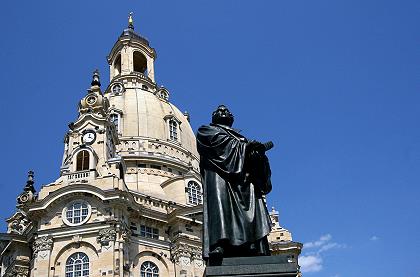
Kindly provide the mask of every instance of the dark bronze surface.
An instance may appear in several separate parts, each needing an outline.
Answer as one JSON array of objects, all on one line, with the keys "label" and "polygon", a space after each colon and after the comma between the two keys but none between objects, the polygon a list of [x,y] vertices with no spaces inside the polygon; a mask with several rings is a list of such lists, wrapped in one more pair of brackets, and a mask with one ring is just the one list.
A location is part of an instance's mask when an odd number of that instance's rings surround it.
[{"label": "dark bronze surface", "polygon": [[237,131],[231,127],[233,123],[233,116],[225,106],[221,105],[213,114],[211,124],[199,128],[197,135],[197,146],[200,157],[200,166],[204,190],[204,222],[203,245],[203,257],[207,260],[210,256],[210,262],[220,260],[224,257],[232,257],[270,255],[267,240],[267,236],[271,229],[271,223],[263,196],[271,191],[271,173],[268,159],[264,152],[273,147],[272,143],[263,144],[256,141],[249,141]]}]

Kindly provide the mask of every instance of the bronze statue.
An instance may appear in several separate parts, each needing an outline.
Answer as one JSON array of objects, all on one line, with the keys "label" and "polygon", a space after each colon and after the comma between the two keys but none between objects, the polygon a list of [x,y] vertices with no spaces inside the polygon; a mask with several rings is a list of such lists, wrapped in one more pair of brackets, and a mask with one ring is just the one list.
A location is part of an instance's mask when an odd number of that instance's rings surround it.
[{"label": "bronze statue", "polygon": [[203,245],[203,257],[210,260],[228,257],[270,255],[267,237],[271,229],[271,223],[263,196],[271,191],[271,173],[266,151],[274,146],[271,142],[265,144],[255,141],[249,141],[236,130],[232,128],[234,118],[226,106],[221,105],[213,112],[211,125],[200,126],[197,135],[197,146],[200,157],[200,166],[204,189],[204,222]]}]

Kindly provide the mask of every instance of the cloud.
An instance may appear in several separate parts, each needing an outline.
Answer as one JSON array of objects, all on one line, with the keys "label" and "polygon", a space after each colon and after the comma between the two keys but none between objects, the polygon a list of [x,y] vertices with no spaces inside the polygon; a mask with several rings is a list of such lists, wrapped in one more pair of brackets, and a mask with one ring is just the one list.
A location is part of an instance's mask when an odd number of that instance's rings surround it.
[{"label": "cloud", "polygon": [[336,249],[345,248],[347,247],[346,244],[341,244],[333,242],[334,243],[329,243],[322,246],[317,252],[319,254],[321,253],[332,249]]},{"label": "cloud", "polygon": [[336,248],[346,248],[346,244],[340,244],[335,242],[331,242],[332,236],[331,234],[327,234],[322,236],[316,241],[304,243],[304,249],[314,249],[314,252],[310,253],[311,254],[319,254],[328,250]]},{"label": "cloud", "polygon": [[379,240],[379,237],[378,237],[374,235],[374,237],[373,235],[370,239],[371,241],[375,241]]},{"label": "cloud", "polygon": [[323,266],[322,265],[323,260],[322,259],[320,256],[314,255],[308,255],[300,257],[299,261],[300,267],[301,265],[301,270],[303,273],[308,272],[317,272],[321,270]]},{"label": "cloud", "polygon": [[307,251],[309,248],[309,251],[303,254],[299,259],[299,263],[301,267],[302,272],[317,272],[323,269],[323,262],[322,253],[334,249],[347,248],[346,244],[337,243],[332,241],[332,234],[326,234],[321,236],[318,240],[304,243],[303,251]]},{"label": "cloud", "polygon": [[308,242],[304,244],[304,247],[307,248],[311,248],[318,247],[323,245],[332,239],[332,236],[330,234],[326,234],[326,235],[321,236],[319,240],[312,242]]}]

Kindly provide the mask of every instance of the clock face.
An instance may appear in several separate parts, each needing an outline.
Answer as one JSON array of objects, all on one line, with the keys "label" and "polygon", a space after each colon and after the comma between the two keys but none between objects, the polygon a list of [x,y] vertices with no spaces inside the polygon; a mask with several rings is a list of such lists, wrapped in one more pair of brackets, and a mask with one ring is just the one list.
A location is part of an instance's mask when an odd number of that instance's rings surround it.
[{"label": "clock face", "polygon": [[82,139],[83,143],[85,143],[90,144],[94,142],[96,138],[96,133],[91,131],[88,131],[90,132],[86,132],[83,136]]}]

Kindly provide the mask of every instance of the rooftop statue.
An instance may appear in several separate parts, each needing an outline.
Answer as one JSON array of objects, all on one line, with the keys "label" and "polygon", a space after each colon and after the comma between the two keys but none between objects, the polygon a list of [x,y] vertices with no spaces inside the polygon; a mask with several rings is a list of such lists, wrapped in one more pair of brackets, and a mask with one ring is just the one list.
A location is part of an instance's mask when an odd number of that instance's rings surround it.
[{"label": "rooftop statue", "polygon": [[197,146],[200,157],[200,167],[204,189],[204,217],[203,256],[205,260],[220,259],[224,257],[257,256],[270,255],[267,237],[271,229],[271,223],[263,196],[271,191],[271,173],[268,159],[265,152],[274,146],[271,142],[265,144],[255,141],[250,141],[232,127],[234,117],[225,105],[221,105],[213,112],[211,125],[200,126],[197,135]]}]

